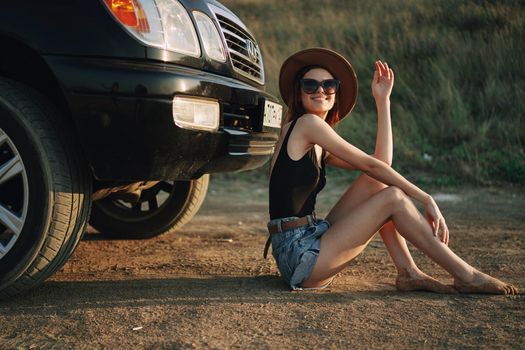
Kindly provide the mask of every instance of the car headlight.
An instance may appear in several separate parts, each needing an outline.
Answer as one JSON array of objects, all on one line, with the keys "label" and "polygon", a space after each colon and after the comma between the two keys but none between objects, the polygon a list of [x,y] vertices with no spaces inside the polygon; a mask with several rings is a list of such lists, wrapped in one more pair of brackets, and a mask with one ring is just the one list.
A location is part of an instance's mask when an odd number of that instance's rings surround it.
[{"label": "car headlight", "polygon": [[136,38],[145,44],[197,57],[199,57],[201,53],[195,29],[186,9],[176,0],[103,0],[110,11],[118,21],[129,32]]},{"label": "car headlight", "polygon": [[204,49],[209,57],[217,61],[222,62],[226,62],[226,56],[219,32],[211,19],[207,15],[203,13],[198,11],[194,11],[193,15],[197,23],[197,26],[203,43]]}]

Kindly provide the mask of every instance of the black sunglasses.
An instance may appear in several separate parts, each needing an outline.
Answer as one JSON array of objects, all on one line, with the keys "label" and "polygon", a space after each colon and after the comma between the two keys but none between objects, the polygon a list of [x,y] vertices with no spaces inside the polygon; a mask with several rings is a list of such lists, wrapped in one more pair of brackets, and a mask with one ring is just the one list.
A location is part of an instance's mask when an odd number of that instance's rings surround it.
[{"label": "black sunglasses", "polygon": [[323,88],[324,94],[329,95],[335,94],[339,90],[340,81],[336,79],[327,79],[322,81],[318,81],[314,79],[300,79],[300,85],[303,91],[307,94],[314,94],[318,89],[320,85]]}]

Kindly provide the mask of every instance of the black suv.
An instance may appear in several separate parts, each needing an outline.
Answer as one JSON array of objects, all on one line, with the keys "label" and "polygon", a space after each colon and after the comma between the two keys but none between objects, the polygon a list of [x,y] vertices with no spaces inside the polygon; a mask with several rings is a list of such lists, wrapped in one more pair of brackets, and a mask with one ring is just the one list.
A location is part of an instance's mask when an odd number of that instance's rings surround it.
[{"label": "black suv", "polygon": [[148,237],[175,230],[190,220],[204,200],[210,173],[237,171],[256,168],[265,163],[273,152],[280,126],[282,109],[275,98],[264,91],[265,78],[261,53],[254,37],[242,22],[224,6],[212,0],[28,0],[3,2],[0,14],[0,297],[6,297],[37,285],[61,267],[75,249],[88,223],[107,235],[138,238]]}]

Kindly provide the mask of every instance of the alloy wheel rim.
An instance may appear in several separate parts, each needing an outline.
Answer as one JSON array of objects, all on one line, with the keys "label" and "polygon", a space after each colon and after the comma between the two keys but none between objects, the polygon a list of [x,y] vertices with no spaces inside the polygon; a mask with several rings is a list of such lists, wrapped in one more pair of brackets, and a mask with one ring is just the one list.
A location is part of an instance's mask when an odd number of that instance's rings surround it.
[{"label": "alloy wheel rim", "polygon": [[27,216],[29,196],[29,190],[27,172],[20,153],[13,142],[2,128],[0,128],[0,259],[6,256],[13,247],[20,236]]}]

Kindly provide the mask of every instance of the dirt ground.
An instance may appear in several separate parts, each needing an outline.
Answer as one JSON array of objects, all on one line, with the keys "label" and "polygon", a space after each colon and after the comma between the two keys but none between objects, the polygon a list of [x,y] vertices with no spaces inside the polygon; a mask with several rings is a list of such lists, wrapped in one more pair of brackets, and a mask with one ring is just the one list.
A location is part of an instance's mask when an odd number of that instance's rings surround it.
[{"label": "dirt ground", "polygon": [[[0,349],[73,348],[209,348],[216,349],[237,348],[276,349],[305,348],[397,348],[465,348],[510,349],[525,348],[525,296],[439,295],[423,292],[398,293],[393,286],[395,270],[380,239],[376,237],[362,255],[346,270],[339,275],[328,290],[313,292],[291,292],[280,279],[274,261],[262,259],[262,249],[266,238],[267,194],[264,181],[249,182],[221,177],[211,184],[205,204],[193,221],[176,234],[145,240],[109,240],[90,229],[67,264],[41,287],[12,300],[0,302]],[[482,270],[525,288],[525,191],[517,188],[463,188],[458,190],[433,191],[452,231],[451,246],[461,257]],[[346,184],[331,180],[321,195],[318,212],[325,213]],[[448,284],[452,281],[445,272],[411,248],[419,267]]]}]

